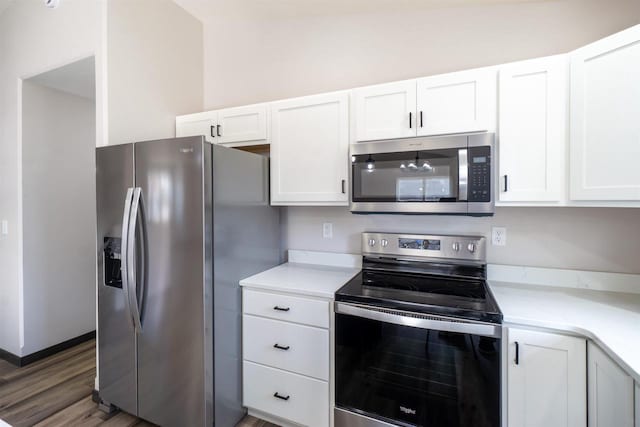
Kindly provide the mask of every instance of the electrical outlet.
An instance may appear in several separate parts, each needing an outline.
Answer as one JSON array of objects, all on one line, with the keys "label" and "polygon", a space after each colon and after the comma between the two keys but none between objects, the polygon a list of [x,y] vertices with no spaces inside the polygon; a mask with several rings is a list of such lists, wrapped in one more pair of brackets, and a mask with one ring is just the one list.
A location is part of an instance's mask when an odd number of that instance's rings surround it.
[{"label": "electrical outlet", "polygon": [[506,246],[507,236],[507,229],[503,227],[493,227],[492,230],[492,244],[496,246]]},{"label": "electrical outlet", "polygon": [[330,239],[333,237],[333,224],[331,223],[323,223],[323,238]]}]

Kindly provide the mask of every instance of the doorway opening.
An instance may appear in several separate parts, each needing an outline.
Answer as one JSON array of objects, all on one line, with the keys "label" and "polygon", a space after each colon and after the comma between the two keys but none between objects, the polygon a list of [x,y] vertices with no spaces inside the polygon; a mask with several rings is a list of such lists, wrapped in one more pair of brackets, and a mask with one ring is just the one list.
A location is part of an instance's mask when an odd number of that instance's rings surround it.
[{"label": "doorway opening", "polygon": [[59,350],[95,336],[96,320],[95,291],[96,269],[95,241],[96,229],[95,198],[96,94],[95,61],[93,56],[37,75],[22,81],[22,186],[23,282],[23,359],[40,354],[44,356],[53,351]]}]

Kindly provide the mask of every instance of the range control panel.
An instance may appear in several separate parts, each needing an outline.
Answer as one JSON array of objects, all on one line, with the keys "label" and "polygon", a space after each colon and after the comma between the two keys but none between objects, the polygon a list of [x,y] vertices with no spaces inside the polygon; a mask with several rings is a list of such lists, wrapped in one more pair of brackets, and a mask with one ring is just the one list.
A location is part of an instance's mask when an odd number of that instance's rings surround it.
[{"label": "range control panel", "polygon": [[482,236],[422,235],[387,233],[372,233],[368,232],[362,234],[362,251],[364,255],[403,256],[415,258],[438,258],[486,262],[486,239]]}]

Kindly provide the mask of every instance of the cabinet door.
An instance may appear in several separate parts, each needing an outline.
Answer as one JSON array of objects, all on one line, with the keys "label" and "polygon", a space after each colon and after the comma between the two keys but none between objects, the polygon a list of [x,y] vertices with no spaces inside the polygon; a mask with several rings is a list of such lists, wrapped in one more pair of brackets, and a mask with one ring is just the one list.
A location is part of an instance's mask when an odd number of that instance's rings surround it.
[{"label": "cabinet door", "polygon": [[604,201],[608,200],[631,201],[640,200],[640,170],[637,161],[640,156],[640,70],[640,24],[570,53],[571,62],[570,175],[570,199],[576,200]]},{"label": "cabinet door", "polygon": [[588,350],[588,376],[589,384],[588,395],[589,417],[589,427],[634,427],[634,383],[632,378],[628,375],[596,345],[589,341]]},{"label": "cabinet door", "polygon": [[267,108],[266,104],[248,106],[218,110],[218,119],[216,132],[218,133],[217,143],[225,144],[230,143],[240,143],[251,142],[253,145],[266,143],[267,137]]},{"label": "cabinet door", "polygon": [[270,105],[271,125],[271,197],[273,205],[347,205],[349,124],[348,103],[348,92],[339,92],[275,102]]},{"label": "cabinet door", "polygon": [[217,118],[218,111],[210,111],[205,112],[179,116],[176,117],[176,137],[197,136],[203,135],[208,142],[213,143],[217,142],[218,137],[216,132]]},{"label": "cabinet door", "polygon": [[352,93],[354,106],[355,128],[356,141],[362,141],[400,138],[416,136],[416,80],[411,80],[355,89]]},{"label": "cabinet door", "polygon": [[563,195],[566,141],[566,103],[567,59],[564,54],[552,57],[536,59],[502,66],[499,71],[499,135],[500,201],[519,202],[560,202]]},{"label": "cabinet door", "polygon": [[417,81],[417,135],[420,136],[495,130],[496,106],[496,69],[478,69],[423,78]]},{"label": "cabinet door", "polygon": [[509,338],[508,365],[507,371],[508,381],[508,427],[585,427],[587,422],[586,393],[586,344],[584,339],[560,335],[509,328],[508,333]]}]

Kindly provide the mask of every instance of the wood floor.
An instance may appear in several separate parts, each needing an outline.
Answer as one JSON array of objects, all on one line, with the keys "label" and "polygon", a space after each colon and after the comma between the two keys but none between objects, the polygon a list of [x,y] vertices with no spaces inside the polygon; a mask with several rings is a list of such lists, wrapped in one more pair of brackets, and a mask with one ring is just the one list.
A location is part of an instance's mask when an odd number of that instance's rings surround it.
[{"label": "wood floor", "polygon": [[[91,427],[95,426],[108,427],[143,427],[152,425],[126,413],[120,412],[110,417],[103,413],[91,399],[96,374],[95,363],[95,340],[92,340],[22,368],[16,367],[0,359],[0,419],[15,427],[30,426],[44,427],[63,426]],[[277,427],[272,424],[247,416],[236,427]]]}]

